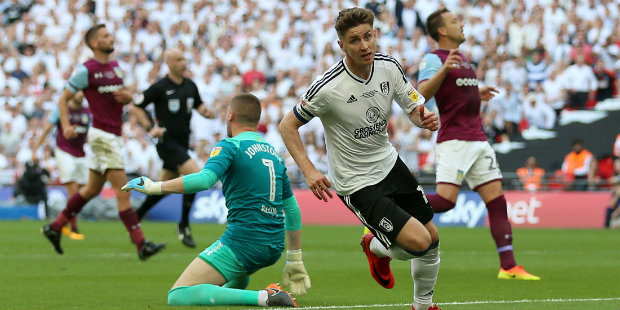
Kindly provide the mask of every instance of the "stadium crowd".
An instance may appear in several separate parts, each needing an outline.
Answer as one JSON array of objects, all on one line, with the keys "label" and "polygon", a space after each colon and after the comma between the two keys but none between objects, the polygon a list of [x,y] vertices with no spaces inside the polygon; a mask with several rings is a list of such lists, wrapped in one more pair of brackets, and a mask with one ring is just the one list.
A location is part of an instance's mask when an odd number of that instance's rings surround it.
[{"label": "stadium crowd", "polygon": [[[344,7],[361,6],[375,11],[379,49],[399,60],[415,86],[419,62],[424,54],[434,48],[434,42],[424,34],[425,17],[441,6],[447,7],[464,21],[466,40],[461,49],[475,65],[480,85],[494,85],[501,90],[497,97],[485,104],[482,111],[485,130],[492,141],[518,139],[519,131],[525,124],[552,130],[562,109],[585,109],[617,94],[620,69],[620,0],[539,0],[535,1],[461,0],[438,0],[334,1],[310,0],[268,1],[246,0],[218,1],[196,0],[155,1],[9,0],[0,3],[0,183],[13,184],[35,152],[43,166],[50,171],[52,182],[58,182],[53,153],[54,139],[50,139],[38,150],[31,149],[60,93],[75,67],[92,56],[83,42],[84,31],[96,23],[104,23],[115,37],[119,64],[124,69],[126,85],[134,92],[134,100],[139,103],[142,91],[168,71],[161,55],[166,48],[180,47],[188,60],[188,76],[194,80],[205,102],[220,115],[213,120],[194,115],[192,122],[194,157],[201,166],[205,163],[214,144],[226,135],[224,118],[225,102],[240,91],[251,92],[261,100],[264,108],[260,130],[287,160],[293,183],[303,184],[281,139],[277,125],[281,118],[293,107],[315,77],[342,56],[333,25],[336,14]],[[409,167],[417,171],[433,172],[435,134],[412,125],[396,106],[389,130],[394,144]],[[156,178],[162,164],[153,144],[134,117],[127,114],[124,130],[126,172]],[[301,128],[309,157],[324,173],[327,169],[322,129],[319,120]]]}]

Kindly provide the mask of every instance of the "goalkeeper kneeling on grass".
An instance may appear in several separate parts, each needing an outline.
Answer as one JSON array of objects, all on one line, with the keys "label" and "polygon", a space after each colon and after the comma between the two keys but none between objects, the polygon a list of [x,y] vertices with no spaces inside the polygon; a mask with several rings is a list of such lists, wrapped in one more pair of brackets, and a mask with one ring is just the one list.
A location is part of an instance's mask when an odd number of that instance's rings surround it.
[{"label": "goalkeeper kneeling on grass", "polygon": [[283,161],[272,146],[262,139],[256,131],[261,112],[260,100],[250,94],[241,94],[234,97],[229,104],[226,117],[228,138],[218,142],[213,149],[208,161],[200,172],[162,182],[154,182],[145,177],[136,178],[128,182],[122,189],[126,191],[134,190],[150,195],[160,195],[170,193],[194,193],[208,189],[221,179],[228,211],[228,226],[223,235],[194,259],[181,275],[168,293],[168,305],[240,305],[297,307],[295,300],[277,284],[271,284],[263,290],[256,291],[246,290],[251,274],[264,267],[272,265],[280,258],[285,245],[285,233],[288,239],[287,260],[284,270],[283,284],[288,285],[292,294],[299,295],[305,294],[312,284],[302,261],[301,242],[301,216],[297,202],[293,194]]}]

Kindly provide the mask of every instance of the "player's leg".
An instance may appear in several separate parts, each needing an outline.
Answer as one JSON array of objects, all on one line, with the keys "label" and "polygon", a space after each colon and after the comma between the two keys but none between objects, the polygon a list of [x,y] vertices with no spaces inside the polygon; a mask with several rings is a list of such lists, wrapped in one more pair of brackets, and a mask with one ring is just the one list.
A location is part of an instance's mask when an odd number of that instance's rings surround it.
[{"label": "player's leg", "polygon": [[138,218],[130,203],[130,193],[122,191],[121,187],[127,183],[127,179],[125,171],[122,169],[108,169],[105,175],[107,179],[111,184],[117,199],[117,205],[119,213],[119,218],[121,219],[130,235],[132,242],[136,245],[140,259],[144,260],[164,249],[166,245],[164,244],[156,244],[145,240]]},{"label": "player's leg", "polygon": [[[136,211],[139,220],[141,221],[148,212],[162,199],[168,195],[148,195],[144,201]],[[163,181],[170,180],[178,177],[178,174],[175,172],[165,168],[163,168],[160,174],[160,180]]]},{"label": "player's leg", "polygon": [[434,212],[439,213],[448,211],[454,208],[462,182],[467,172],[475,160],[476,156],[465,156],[462,154],[472,154],[471,144],[465,141],[451,140],[439,143],[436,147],[437,158],[436,187],[436,193],[432,194],[427,194],[426,196]]},{"label": "player's leg", "polygon": [[503,278],[511,278],[533,280],[539,280],[539,278],[528,273],[521,267],[516,265],[514,255],[512,242],[513,238],[511,224],[508,218],[507,211],[507,203],[503,193],[502,184],[502,175],[496,160],[495,153],[489,144],[485,142],[481,142],[481,155],[478,160],[471,168],[467,176],[468,183],[480,196],[487,207],[489,223],[491,234],[496,244],[501,266],[498,277]]},{"label": "player's leg", "polygon": [[230,305],[277,306],[296,306],[289,294],[276,287],[255,291],[226,287],[230,279],[247,278],[248,271],[237,258],[232,249],[217,240],[194,259],[181,275],[168,293],[168,305]]},{"label": "player's leg", "polygon": [[[189,222],[190,213],[196,194],[184,194],[182,202],[182,210],[181,217],[180,221],[176,227],[176,231],[177,235],[183,244],[191,248],[195,248],[195,243],[192,237]],[[183,175],[186,175],[199,172],[200,169],[195,161],[187,156],[187,152],[184,152],[183,154],[188,157],[178,168],[178,172]]]},{"label": "player's leg", "polygon": [[60,231],[69,221],[69,220],[77,215],[88,201],[99,194],[105,182],[105,177],[101,174],[93,170],[90,170],[89,179],[86,186],[81,189],[69,199],[65,208],[58,215],[53,222],[42,227],[41,231],[48,239],[52,244],[57,253],[62,254],[63,250],[60,246]]},{"label": "player's leg", "polygon": [[[73,240],[84,240],[84,235],[79,233],[77,225],[77,216],[69,220],[70,228],[67,226],[62,226],[61,232],[68,237]],[[74,181],[69,182],[64,184],[68,197],[72,197],[79,189],[78,183]]]}]

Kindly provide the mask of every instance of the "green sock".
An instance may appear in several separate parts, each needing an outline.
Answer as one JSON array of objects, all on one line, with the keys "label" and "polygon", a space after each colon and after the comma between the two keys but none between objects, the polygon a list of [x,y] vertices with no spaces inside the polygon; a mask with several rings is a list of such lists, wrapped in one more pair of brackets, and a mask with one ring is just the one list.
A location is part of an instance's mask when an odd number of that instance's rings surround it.
[{"label": "green sock", "polygon": [[224,289],[225,288],[246,289],[248,287],[250,280],[250,276],[246,275],[242,275],[230,281],[223,285]]},{"label": "green sock", "polygon": [[168,304],[173,306],[180,305],[203,305],[207,306],[216,305],[253,305],[258,306],[259,291],[253,291],[221,287],[209,284],[200,284],[200,285],[176,287],[168,292]]}]

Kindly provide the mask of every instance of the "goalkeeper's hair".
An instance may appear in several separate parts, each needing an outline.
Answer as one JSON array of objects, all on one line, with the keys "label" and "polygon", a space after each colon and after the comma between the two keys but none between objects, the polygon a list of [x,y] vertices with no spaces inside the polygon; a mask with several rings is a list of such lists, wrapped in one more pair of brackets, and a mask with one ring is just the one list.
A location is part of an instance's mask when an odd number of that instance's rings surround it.
[{"label": "goalkeeper's hair", "polygon": [[255,127],[257,126],[260,119],[261,113],[261,104],[259,99],[255,96],[249,93],[244,93],[236,95],[232,99],[230,105],[231,110],[234,111],[237,118],[237,122],[244,125]]},{"label": "goalkeeper's hair", "polygon": [[340,39],[343,39],[346,32],[350,29],[359,25],[364,24],[368,24],[372,29],[374,21],[374,14],[371,10],[357,7],[349,8],[340,11],[335,21],[335,28]]},{"label": "goalkeeper's hair", "polygon": [[443,13],[450,12],[447,8],[443,8],[435,11],[428,16],[426,23],[426,30],[429,35],[434,40],[438,43],[439,37],[438,28],[445,27],[445,21],[442,15]]},{"label": "goalkeeper's hair", "polygon": [[90,44],[90,40],[94,39],[97,34],[98,30],[106,27],[105,24],[99,24],[95,25],[89,29],[87,31],[85,34],[84,39],[87,46],[92,50],[93,48]]}]

